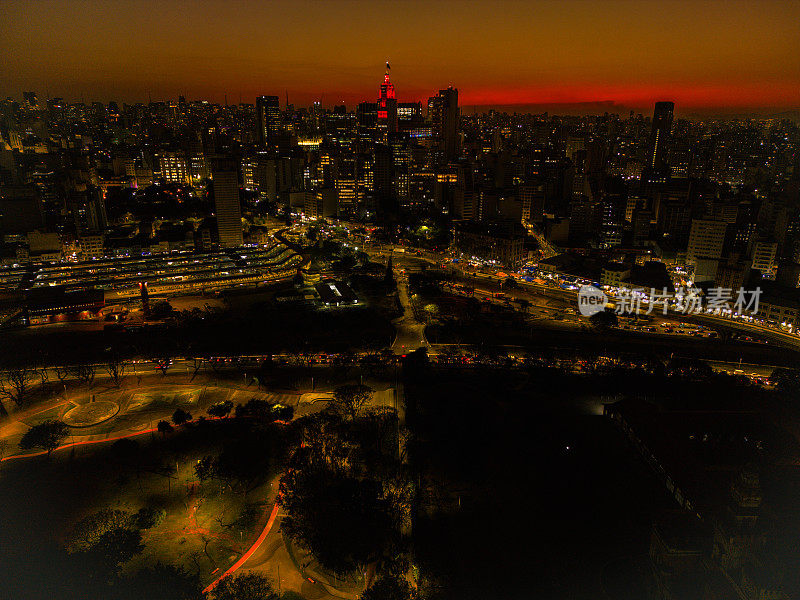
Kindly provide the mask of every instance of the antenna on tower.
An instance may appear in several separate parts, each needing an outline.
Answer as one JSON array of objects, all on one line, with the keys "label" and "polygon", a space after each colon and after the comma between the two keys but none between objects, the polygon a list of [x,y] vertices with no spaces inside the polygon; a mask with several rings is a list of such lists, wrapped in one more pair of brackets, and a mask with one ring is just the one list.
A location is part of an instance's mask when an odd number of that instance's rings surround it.
[{"label": "antenna on tower", "polygon": [[288,96],[288,90],[285,90],[285,109],[288,110],[289,103]]}]

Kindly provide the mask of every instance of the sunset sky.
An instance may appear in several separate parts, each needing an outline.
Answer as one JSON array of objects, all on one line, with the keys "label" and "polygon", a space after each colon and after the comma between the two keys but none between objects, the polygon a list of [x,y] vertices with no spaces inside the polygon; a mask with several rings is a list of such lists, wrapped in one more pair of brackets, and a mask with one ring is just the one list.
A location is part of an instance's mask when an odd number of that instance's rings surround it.
[{"label": "sunset sky", "polygon": [[399,100],[421,100],[449,83],[459,88],[462,105],[595,102],[612,101],[626,106],[645,107],[660,99],[673,99],[679,108],[800,107],[800,0],[701,2],[579,0],[512,2],[483,1],[260,1],[215,0],[188,2],[128,1],[61,2],[4,0],[0,15],[0,95],[19,97],[23,90],[88,101],[115,99],[128,102],[173,98],[182,92],[187,98],[253,102],[256,95],[272,93],[302,106],[320,97],[325,105],[376,98],[385,59],[390,60]]}]

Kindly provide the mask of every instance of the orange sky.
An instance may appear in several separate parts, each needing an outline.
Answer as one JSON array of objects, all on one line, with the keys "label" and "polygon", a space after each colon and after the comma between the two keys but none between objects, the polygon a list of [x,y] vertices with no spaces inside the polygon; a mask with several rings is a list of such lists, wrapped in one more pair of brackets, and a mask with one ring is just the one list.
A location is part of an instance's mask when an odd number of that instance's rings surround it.
[{"label": "orange sky", "polygon": [[303,105],[321,97],[325,105],[375,98],[382,76],[384,59],[389,58],[399,100],[423,99],[450,83],[459,88],[462,105],[612,101],[629,106],[648,107],[657,99],[673,99],[679,108],[800,107],[800,0],[722,1],[614,1],[610,0],[494,1],[288,1],[283,0],[178,2],[107,0],[84,2],[4,0],[0,16],[0,94],[17,96],[29,89],[73,99],[137,101],[177,97],[179,90],[190,99],[224,100],[252,102],[257,94],[289,95],[290,102]]}]

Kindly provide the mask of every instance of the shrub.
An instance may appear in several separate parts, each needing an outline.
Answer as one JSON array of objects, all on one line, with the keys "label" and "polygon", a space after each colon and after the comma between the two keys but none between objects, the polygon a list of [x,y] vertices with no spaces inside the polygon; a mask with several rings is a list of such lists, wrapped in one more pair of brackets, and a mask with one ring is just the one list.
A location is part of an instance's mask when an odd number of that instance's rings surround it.
[{"label": "shrub", "polygon": [[149,507],[143,507],[132,517],[133,525],[139,529],[149,529],[157,526],[162,523],[166,515],[166,510]]}]

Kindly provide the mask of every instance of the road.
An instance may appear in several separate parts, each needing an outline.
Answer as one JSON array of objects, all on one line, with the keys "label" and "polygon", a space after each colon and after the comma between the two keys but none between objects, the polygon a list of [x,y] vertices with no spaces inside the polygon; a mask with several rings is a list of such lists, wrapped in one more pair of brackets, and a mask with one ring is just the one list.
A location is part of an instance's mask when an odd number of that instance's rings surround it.
[{"label": "road", "polygon": [[404,315],[392,322],[397,330],[395,339],[392,345],[392,351],[399,355],[406,354],[422,347],[427,348],[429,344],[425,337],[425,324],[419,322],[415,316],[411,299],[409,295],[407,275],[398,267],[394,267],[394,272],[397,283],[398,297],[404,311]]},{"label": "road", "polygon": [[[515,279],[516,287],[510,288],[504,284],[507,278],[492,272],[480,271],[475,268],[452,262],[452,258],[444,254],[416,250],[397,253],[389,245],[378,249],[366,249],[374,256],[384,260],[391,254],[395,265],[412,271],[420,269],[421,264],[432,265],[443,269],[454,279],[476,288],[476,295],[482,298],[501,290],[508,299],[521,298],[531,302],[535,314],[537,307],[543,310],[537,316],[545,318],[549,316],[547,309],[553,309],[557,321],[579,323],[581,319],[563,313],[559,308],[577,309],[576,290],[564,289],[558,286]],[[663,322],[666,328],[681,329],[688,323],[730,331],[775,343],[793,349],[800,349],[800,337],[778,329],[703,313],[689,315],[670,309],[664,316],[659,306],[648,315],[646,305],[638,313],[647,316],[651,321],[648,325],[658,326]]]}]

